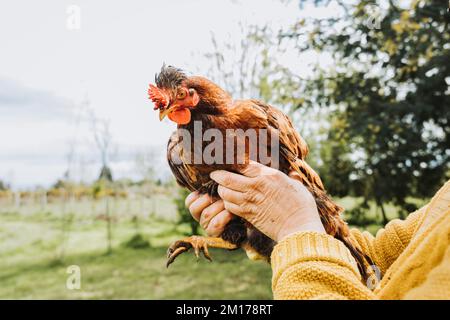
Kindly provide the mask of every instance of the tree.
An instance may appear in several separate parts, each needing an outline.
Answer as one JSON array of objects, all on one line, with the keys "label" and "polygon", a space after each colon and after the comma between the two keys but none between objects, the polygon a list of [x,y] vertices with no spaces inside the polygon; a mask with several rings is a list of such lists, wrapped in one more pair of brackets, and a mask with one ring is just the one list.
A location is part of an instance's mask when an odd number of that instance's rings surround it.
[{"label": "tree", "polygon": [[[140,179],[140,185],[141,183],[140,192],[138,193],[142,210],[144,207],[144,202],[145,198],[151,198],[154,193],[153,190],[154,189],[155,163],[158,154],[157,150],[152,149],[146,152],[137,152],[135,156],[135,169]],[[140,218],[140,214],[136,213],[133,217],[133,221],[135,225],[136,229],[136,235],[140,234],[139,233],[141,219]],[[155,203],[153,205],[152,214],[155,214]],[[153,199],[153,204],[155,200]]]},{"label": "tree", "polygon": [[112,137],[110,129],[110,122],[109,120],[97,118],[93,110],[89,110],[88,112],[90,120],[91,130],[92,135],[94,139],[98,152],[102,166],[99,175],[98,180],[105,180],[109,182],[113,182],[112,172],[109,166],[109,162],[111,153],[112,152],[111,148],[113,147],[112,141]]},{"label": "tree", "polygon": [[[111,152],[112,142],[112,136],[110,130],[110,122],[104,119],[98,119],[95,115],[92,110],[89,112],[91,123],[91,130],[97,149],[98,149],[102,165],[99,177],[94,187],[94,194],[102,190],[107,190],[114,185],[112,183],[113,179],[111,170],[109,166],[109,157]],[[107,254],[112,253],[112,220],[110,207],[111,207],[108,193],[106,196],[105,211],[106,228],[107,238]]]},{"label": "tree", "polygon": [[[72,119],[74,128],[75,130],[72,138],[67,141],[68,150],[66,155],[67,167],[62,179],[58,179],[52,188],[62,189],[66,191],[67,195],[64,193],[63,195],[61,213],[61,222],[60,226],[61,230],[61,237],[60,244],[57,256],[57,261],[61,262],[64,260],[66,252],[66,248],[74,219],[75,216],[72,205],[75,200],[75,186],[74,177],[75,179],[74,170],[75,162],[77,154],[77,142],[78,130],[81,120],[83,108],[88,106],[89,100],[85,99],[78,108],[76,115]],[[42,202],[44,208],[47,204],[47,191],[43,191],[43,198]],[[68,211],[66,203],[68,199],[70,204]]]},{"label": "tree", "polygon": [[[446,109],[450,104],[450,63],[450,35],[448,27],[447,1],[411,1],[407,4],[403,1],[358,1],[354,5],[339,3],[341,16],[304,21],[285,33],[285,38],[300,41],[300,51],[314,50],[331,53],[334,67],[326,69],[317,66],[317,74],[305,85],[307,97],[304,104],[329,109],[332,126],[328,135],[328,143],[323,152],[325,164],[328,168],[324,177],[327,187],[347,183],[351,188],[340,193],[352,192],[364,198],[364,203],[372,199],[386,216],[383,203],[391,202],[406,211],[414,210],[414,205],[408,201],[408,197],[430,197],[449,176],[450,139],[450,114]],[[336,167],[338,161],[343,168]]]},{"label": "tree", "polygon": [[0,191],[7,191],[9,188],[8,183],[7,185],[4,181],[0,180]]}]

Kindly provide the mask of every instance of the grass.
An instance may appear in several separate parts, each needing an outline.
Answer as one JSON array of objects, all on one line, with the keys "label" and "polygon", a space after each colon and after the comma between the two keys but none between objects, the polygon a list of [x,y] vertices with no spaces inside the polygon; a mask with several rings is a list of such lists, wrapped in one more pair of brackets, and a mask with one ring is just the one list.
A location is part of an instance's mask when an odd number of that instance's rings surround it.
[{"label": "grass", "polygon": [[[195,257],[189,254],[180,257],[169,269],[165,269],[165,248],[158,248],[137,250],[120,248],[109,255],[95,254],[86,254],[67,257],[63,263],[56,263],[48,260],[32,261],[18,265],[14,268],[0,274],[0,298],[15,299],[267,299],[271,299],[270,282],[271,272],[269,266],[249,261],[242,252],[227,252],[216,250],[211,250],[215,261],[211,263],[204,260],[196,262]],[[68,275],[66,271],[69,265],[76,265],[80,267],[81,273],[81,290],[68,290],[66,286]]]},{"label": "grass", "polygon": [[[0,212],[0,299],[271,299],[271,270],[268,264],[261,262],[253,262],[248,259],[243,251],[210,250],[215,262],[211,263],[202,258],[198,261],[191,252],[181,255],[168,270],[165,266],[167,246],[188,229],[175,228],[173,222],[153,216],[141,219],[138,226],[131,217],[123,217],[113,223],[113,252],[106,255],[106,222],[89,215],[75,215],[71,223],[65,226],[69,232],[63,233],[63,216],[53,213],[37,211],[24,213]],[[81,271],[81,290],[67,290],[66,283],[69,276],[66,269],[73,264],[79,266]],[[124,245],[138,233],[150,243],[150,247],[137,249]]]}]

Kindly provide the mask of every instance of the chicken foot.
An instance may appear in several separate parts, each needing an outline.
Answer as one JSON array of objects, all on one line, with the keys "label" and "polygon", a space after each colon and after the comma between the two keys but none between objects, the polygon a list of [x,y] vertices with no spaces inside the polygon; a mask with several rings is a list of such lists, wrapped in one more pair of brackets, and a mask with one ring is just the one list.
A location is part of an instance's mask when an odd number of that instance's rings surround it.
[{"label": "chicken foot", "polygon": [[168,260],[166,266],[167,267],[181,254],[187,251],[192,247],[198,260],[201,251],[207,260],[212,261],[211,257],[208,250],[208,246],[214,248],[219,248],[226,249],[230,250],[239,248],[237,246],[220,238],[209,237],[195,236],[192,236],[176,241],[168,248],[167,255]]}]

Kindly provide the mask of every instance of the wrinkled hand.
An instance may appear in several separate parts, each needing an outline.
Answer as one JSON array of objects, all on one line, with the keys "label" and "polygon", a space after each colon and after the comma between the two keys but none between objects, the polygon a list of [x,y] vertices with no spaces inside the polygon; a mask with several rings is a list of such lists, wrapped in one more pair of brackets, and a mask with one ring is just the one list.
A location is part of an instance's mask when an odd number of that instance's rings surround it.
[{"label": "wrinkled hand", "polygon": [[218,237],[223,232],[224,228],[233,217],[231,213],[225,209],[223,200],[214,201],[208,194],[201,195],[197,192],[193,192],[186,198],[185,203],[186,207],[189,208],[191,214],[195,220],[199,222],[202,228],[206,231],[209,236]]},{"label": "wrinkled hand", "polygon": [[277,170],[265,166],[252,161],[245,169],[241,171],[241,175],[225,171],[216,171],[211,174],[211,178],[219,184],[218,192],[222,200],[213,202],[209,196],[193,193],[187,197],[186,204],[194,217],[206,231],[209,235],[214,236],[220,235],[224,227],[233,217],[232,213],[245,219],[266,235],[278,242],[290,234],[301,231],[310,231],[325,232],[318,213],[315,201],[309,191],[298,181],[298,174],[292,173],[288,176]]}]

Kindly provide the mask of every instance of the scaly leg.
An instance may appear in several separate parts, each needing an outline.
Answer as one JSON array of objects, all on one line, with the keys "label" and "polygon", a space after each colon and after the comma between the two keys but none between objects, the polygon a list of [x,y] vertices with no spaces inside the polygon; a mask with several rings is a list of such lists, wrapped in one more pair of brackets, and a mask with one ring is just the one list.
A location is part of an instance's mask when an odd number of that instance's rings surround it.
[{"label": "scaly leg", "polygon": [[220,238],[207,237],[197,236],[192,236],[176,241],[168,248],[168,252],[167,254],[168,258],[166,266],[168,267],[180,254],[187,251],[192,247],[198,260],[200,251],[202,252],[205,257],[210,261],[212,261],[211,257],[208,250],[208,246],[215,248],[229,249],[230,250],[238,248],[237,246]]}]

